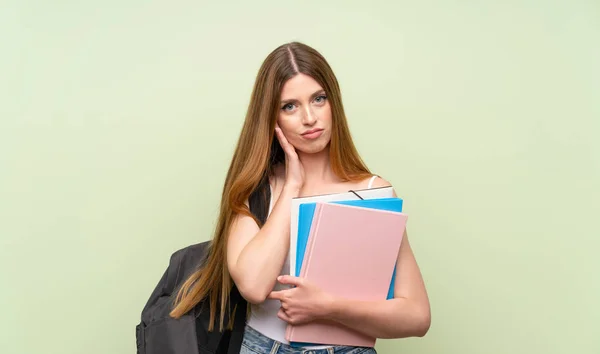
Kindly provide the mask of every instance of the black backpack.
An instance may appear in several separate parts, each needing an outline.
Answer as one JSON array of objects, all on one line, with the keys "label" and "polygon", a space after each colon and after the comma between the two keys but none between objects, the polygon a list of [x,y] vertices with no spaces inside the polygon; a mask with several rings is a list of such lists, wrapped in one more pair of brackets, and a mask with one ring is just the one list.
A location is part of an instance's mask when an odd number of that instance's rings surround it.
[{"label": "black backpack", "polygon": [[[137,354],[236,354],[240,352],[245,325],[247,304],[235,287],[230,294],[231,308],[237,305],[233,329],[221,332],[217,329],[208,332],[209,318],[208,305],[206,301],[199,303],[194,309],[178,319],[171,318],[169,314],[172,308],[177,291],[189,275],[193,272],[205,261],[210,245],[209,241],[182,248],[171,255],[168,267],[150,296],[142,311],[140,323],[136,327],[136,338]],[[226,324],[229,316],[225,316]]]},{"label": "black backpack", "polygon": [[[234,285],[230,294],[230,310],[235,309],[233,328],[220,332],[217,326],[212,332],[208,330],[210,316],[209,312],[208,301],[202,301],[193,309],[179,319],[172,318],[169,314],[172,308],[178,291],[187,278],[203,264],[207,258],[210,248],[210,240],[183,248],[173,253],[170,258],[169,264],[150,296],[141,313],[141,321],[136,327],[136,340],[137,354],[238,354],[241,348],[246,322],[248,304]],[[266,220],[267,216],[268,201],[270,196],[268,181],[265,177],[255,192],[251,195],[249,203],[251,211],[263,225]],[[229,314],[225,313],[225,323],[229,322]]]}]

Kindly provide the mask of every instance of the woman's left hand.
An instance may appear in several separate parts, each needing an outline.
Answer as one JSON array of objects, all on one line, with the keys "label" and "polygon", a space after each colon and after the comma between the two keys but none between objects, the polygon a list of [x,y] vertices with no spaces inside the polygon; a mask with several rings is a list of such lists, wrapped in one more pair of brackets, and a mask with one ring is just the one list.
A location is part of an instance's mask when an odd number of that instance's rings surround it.
[{"label": "woman's left hand", "polygon": [[322,290],[312,283],[303,278],[295,277],[287,275],[278,276],[277,280],[282,284],[295,286],[293,288],[271,292],[268,297],[270,299],[276,299],[281,301],[281,307],[277,316],[290,324],[300,324],[327,317],[331,310],[334,299],[331,295]]}]

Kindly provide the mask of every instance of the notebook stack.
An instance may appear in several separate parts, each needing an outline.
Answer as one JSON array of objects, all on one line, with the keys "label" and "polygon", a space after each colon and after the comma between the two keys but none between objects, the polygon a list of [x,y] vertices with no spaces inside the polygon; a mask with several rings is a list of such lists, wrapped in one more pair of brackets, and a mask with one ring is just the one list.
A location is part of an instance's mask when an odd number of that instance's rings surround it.
[{"label": "notebook stack", "polygon": [[[342,193],[296,198],[292,202],[292,218],[290,234],[290,274],[304,278],[312,282],[330,294],[349,299],[368,301],[392,299],[398,255],[408,216],[402,212],[402,199],[394,197],[393,187],[382,187]],[[377,339],[365,335],[341,324],[325,321],[315,321],[301,325],[288,325],[286,336],[293,346],[318,345],[344,345],[373,347]]]}]

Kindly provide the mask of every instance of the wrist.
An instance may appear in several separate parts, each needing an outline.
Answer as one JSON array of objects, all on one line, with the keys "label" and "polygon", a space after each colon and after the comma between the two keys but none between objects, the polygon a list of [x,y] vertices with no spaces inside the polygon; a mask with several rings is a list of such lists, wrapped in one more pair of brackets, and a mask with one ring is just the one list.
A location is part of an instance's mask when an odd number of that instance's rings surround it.
[{"label": "wrist", "polygon": [[300,193],[301,186],[290,183],[285,183],[283,189],[283,193],[293,198],[298,197]]},{"label": "wrist", "polygon": [[340,310],[341,300],[331,295],[327,295],[324,299],[322,305],[322,316],[324,319],[333,320],[337,317],[337,312],[338,314]]}]

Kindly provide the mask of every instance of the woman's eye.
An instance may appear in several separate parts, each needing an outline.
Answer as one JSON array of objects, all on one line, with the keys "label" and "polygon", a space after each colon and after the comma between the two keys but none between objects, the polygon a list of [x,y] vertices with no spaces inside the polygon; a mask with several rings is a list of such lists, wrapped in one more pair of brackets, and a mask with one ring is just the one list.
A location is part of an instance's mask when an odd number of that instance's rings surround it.
[{"label": "woman's eye", "polygon": [[326,100],[326,96],[324,95],[320,95],[322,96],[318,96],[315,100],[317,103],[321,103],[325,101]]},{"label": "woman's eye", "polygon": [[283,106],[282,109],[282,110],[287,111],[291,110],[295,107],[291,104],[287,104]]}]

